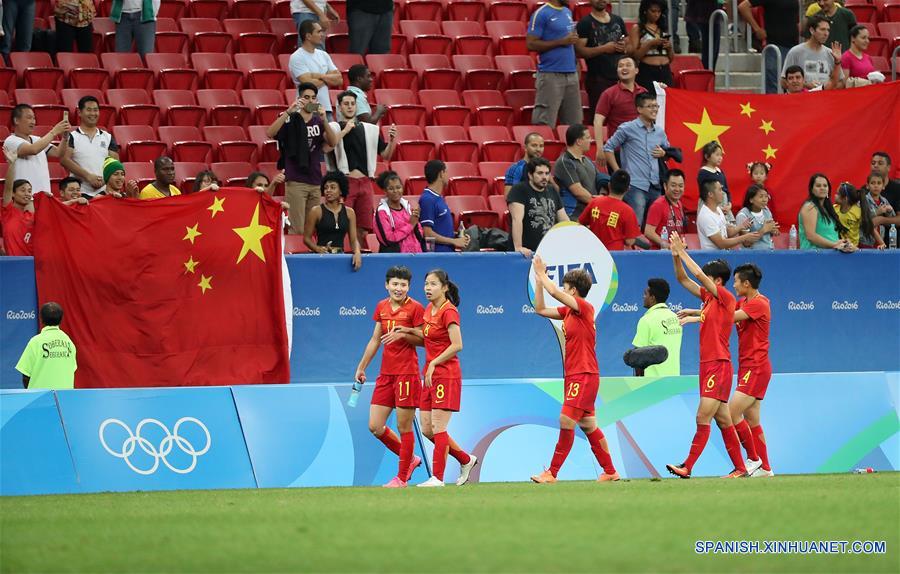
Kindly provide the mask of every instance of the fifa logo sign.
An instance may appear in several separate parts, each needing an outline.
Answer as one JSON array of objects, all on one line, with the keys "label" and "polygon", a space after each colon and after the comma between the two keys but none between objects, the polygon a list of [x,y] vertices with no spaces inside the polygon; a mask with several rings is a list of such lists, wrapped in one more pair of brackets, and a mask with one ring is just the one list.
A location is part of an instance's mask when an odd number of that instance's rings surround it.
[{"label": "fifa logo sign", "polygon": [[594,271],[592,263],[588,262],[579,263],[558,265],[547,265],[547,273],[551,280],[558,284],[559,288],[563,286],[563,277],[570,271],[582,269],[591,277],[592,284],[597,284],[598,282],[597,277]]}]

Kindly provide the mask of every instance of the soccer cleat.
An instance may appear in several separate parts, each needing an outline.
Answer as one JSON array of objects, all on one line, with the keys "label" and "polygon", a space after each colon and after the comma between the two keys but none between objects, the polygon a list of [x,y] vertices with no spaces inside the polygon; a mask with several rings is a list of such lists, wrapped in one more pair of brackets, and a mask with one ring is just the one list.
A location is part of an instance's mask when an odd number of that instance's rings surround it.
[{"label": "soccer cleat", "polygon": [[414,455],[412,459],[408,468],[407,477],[411,478],[413,473],[417,467],[421,465],[422,461],[421,457]]},{"label": "soccer cleat", "polygon": [[473,469],[478,462],[477,456],[470,454],[470,461],[466,464],[461,466],[460,470],[460,474],[456,482],[456,486],[461,486],[467,483],[468,481],[471,470]]},{"label": "soccer cleat", "polygon": [[382,486],[385,488],[407,488],[407,482],[403,481],[399,477],[395,477],[390,481]]},{"label": "soccer cleat", "polygon": [[427,487],[425,488],[434,487],[444,487],[445,485],[443,481],[434,476],[433,476],[424,482],[420,483],[415,486],[420,487]]},{"label": "soccer cleat", "polygon": [[684,464],[680,465],[675,465],[667,464],[666,467],[669,472],[674,475],[678,477],[683,479],[687,479],[691,478],[691,474],[690,470],[685,467]]},{"label": "soccer cleat", "polygon": [[610,474],[603,473],[597,480],[599,482],[616,481],[620,481],[620,475],[616,472]]},{"label": "soccer cleat", "polygon": [[754,472],[749,476],[753,478],[766,477],[775,477],[774,472],[770,470],[765,470],[760,467]]},{"label": "soccer cleat", "polygon": [[762,462],[761,458],[756,460],[747,459],[745,462],[746,469],[748,475],[752,476],[754,472],[762,466]]},{"label": "soccer cleat", "polygon": [[736,478],[746,478],[750,476],[744,471],[737,469],[735,469],[727,475],[720,477],[725,479]]},{"label": "soccer cleat", "polygon": [[558,479],[552,475],[552,474],[549,470],[545,469],[541,474],[530,477],[533,482],[541,484],[546,483],[554,483],[558,481]]}]

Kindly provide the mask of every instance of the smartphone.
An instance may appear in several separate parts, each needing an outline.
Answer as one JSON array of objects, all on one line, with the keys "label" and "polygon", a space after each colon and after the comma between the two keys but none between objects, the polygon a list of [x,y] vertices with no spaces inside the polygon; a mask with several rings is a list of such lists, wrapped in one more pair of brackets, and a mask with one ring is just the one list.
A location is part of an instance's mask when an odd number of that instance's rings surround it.
[{"label": "smartphone", "polygon": [[309,113],[314,113],[318,111],[319,106],[318,102],[312,101],[310,102],[309,102],[304,106],[304,110]]},{"label": "smartphone", "polygon": [[64,111],[63,114],[63,121],[68,122],[69,117],[68,116],[68,111]]}]

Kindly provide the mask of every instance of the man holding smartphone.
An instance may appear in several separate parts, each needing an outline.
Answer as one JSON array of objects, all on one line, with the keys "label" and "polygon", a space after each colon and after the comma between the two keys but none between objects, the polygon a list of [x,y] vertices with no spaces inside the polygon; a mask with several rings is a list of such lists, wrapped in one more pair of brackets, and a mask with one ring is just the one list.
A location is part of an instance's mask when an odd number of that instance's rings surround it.
[{"label": "man holding smartphone", "polygon": [[81,195],[88,199],[95,198],[105,184],[102,174],[105,160],[109,157],[119,160],[119,146],[111,134],[99,127],[100,108],[98,99],[93,96],[83,96],[78,103],[79,125],[68,134],[69,150],[60,160],[61,165],[81,181]]},{"label": "man holding smartphone", "polygon": [[601,94],[608,88],[616,84],[618,80],[616,68],[618,61],[625,53],[626,26],[623,20],[620,16],[609,13],[607,9],[607,0],[590,0],[592,11],[577,23],[576,30],[580,40],[575,46],[576,55],[585,59],[587,66],[585,85],[588,95],[590,109],[595,109]]}]

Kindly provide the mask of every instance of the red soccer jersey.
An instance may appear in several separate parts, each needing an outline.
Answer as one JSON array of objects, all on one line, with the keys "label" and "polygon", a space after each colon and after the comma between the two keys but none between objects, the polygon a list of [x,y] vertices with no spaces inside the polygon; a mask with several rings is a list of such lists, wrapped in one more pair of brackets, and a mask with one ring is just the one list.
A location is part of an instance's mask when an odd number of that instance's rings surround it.
[{"label": "red soccer jersey", "polygon": [[718,297],[714,297],[709,291],[701,287],[701,297],[703,304],[700,317],[700,362],[731,359],[729,341],[736,303],[735,298],[725,287],[718,285],[717,290]]},{"label": "red soccer jersey", "polygon": [[594,309],[592,305],[580,297],[575,297],[579,308],[577,312],[566,306],[556,308],[563,320],[563,331],[565,338],[565,348],[564,373],[566,377],[578,374],[600,374],[596,354],[596,326],[594,320]]},{"label": "red soccer jersey", "polygon": [[[384,299],[378,303],[373,314],[373,320],[381,323],[383,333],[391,332],[395,327],[417,327],[423,324],[423,318],[424,310],[421,304],[407,296],[405,301],[394,311],[390,298]],[[406,375],[418,373],[418,357],[414,346],[404,340],[400,340],[383,346],[381,366],[381,375]]]},{"label": "red soccer jersey", "polygon": [[[450,325],[455,324],[460,325],[460,319],[458,309],[448,299],[439,309],[435,310],[433,304],[429,304],[424,313],[424,327],[423,331],[426,351],[426,370],[430,363],[448,348],[451,343],[448,330]],[[461,370],[458,355],[435,367],[433,379],[461,379]]]},{"label": "red soccer jersey", "polygon": [[[680,235],[684,235],[684,223],[685,217],[683,207],[679,200],[674,207],[664,196],[662,196],[652,203],[647,212],[645,225],[652,225],[657,235],[661,236],[664,228],[668,228],[669,235],[671,236],[672,232],[676,232]],[[651,241],[651,249],[655,250],[659,250],[660,246]]]},{"label": "red soccer jersey", "polygon": [[623,250],[625,245],[625,239],[634,239],[641,235],[636,216],[632,208],[622,200],[606,196],[597,196],[589,202],[579,217],[579,222],[587,226],[600,240],[608,250]]},{"label": "red soccer jersey", "polygon": [[738,334],[739,350],[739,365],[761,365],[769,362],[769,337],[771,313],[770,308],[770,302],[762,293],[751,299],[742,298],[737,304],[737,310],[742,310],[748,315],[749,319],[737,322],[736,326]]},{"label": "red soccer jersey", "polygon": [[33,246],[31,242],[34,225],[34,216],[33,212],[18,209],[12,202],[0,209],[0,218],[2,218],[2,227],[4,247],[7,255],[14,256],[33,256]]}]

